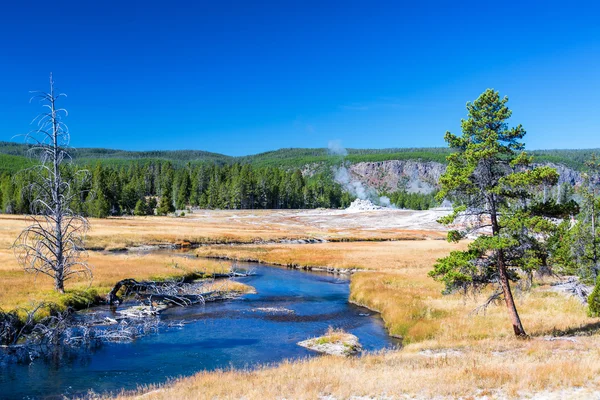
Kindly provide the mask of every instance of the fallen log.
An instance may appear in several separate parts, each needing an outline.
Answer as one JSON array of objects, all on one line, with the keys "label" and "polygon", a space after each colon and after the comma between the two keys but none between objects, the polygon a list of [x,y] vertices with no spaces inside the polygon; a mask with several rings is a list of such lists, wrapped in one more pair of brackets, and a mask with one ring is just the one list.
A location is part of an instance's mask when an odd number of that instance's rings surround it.
[{"label": "fallen log", "polygon": [[[177,281],[138,281],[132,278],[124,279],[116,283],[112,290],[108,293],[107,298],[108,303],[112,305],[122,302],[118,294],[124,287],[125,291],[124,296],[126,296],[134,294],[140,298],[147,299],[151,302],[155,300],[182,306],[205,302],[207,297],[211,297],[212,300],[223,298],[229,298],[233,297],[226,292],[221,290],[214,290],[206,292],[200,291],[201,285],[191,283],[196,275],[192,275]],[[214,274],[210,275],[210,279],[223,278],[241,277],[251,275],[252,271],[242,271],[234,270],[229,273],[223,274]],[[206,277],[206,274],[200,275]]]}]

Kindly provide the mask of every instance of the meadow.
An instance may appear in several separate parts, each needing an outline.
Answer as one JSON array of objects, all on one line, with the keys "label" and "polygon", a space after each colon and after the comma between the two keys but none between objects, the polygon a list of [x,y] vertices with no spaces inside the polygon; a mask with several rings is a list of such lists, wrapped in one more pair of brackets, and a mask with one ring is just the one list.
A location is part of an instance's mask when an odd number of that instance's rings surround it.
[{"label": "meadow", "polygon": [[[515,397],[533,395],[562,398],[598,395],[600,366],[598,329],[600,320],[586,317],[586,307],[574,298],[553,289],[552,279],[536,279],[532,289],[516,288],[516,297],[521,317],[530,336],[527,340],[514,339],[504,304],[493,304],[477,313],[473,312],[490,294],[484,292],[465,297],[459,294],[442,295],[442,285],[427,276],[436,259],[456,249],[463,249],[467,243],[452,244],[442,240],[444,233],[429,226],[424,229],[394,229],[383,226],[378,230],[371,219],[361,226],[334,228],[333,223],[324,224],[297,212],[270,211],[250,212],[215,211],[189,215],[184,218],[144,217],[91,220],[89,263],[93,265],[94,279],[91,284],[84,280],[67,282],[67,295],[77,290],[94,290],[100,295],[108,291],[117,280],[129,277],[144,279],[176,276],[193,271],[221,271],[228,268],[231,260],[250,260],[295,267],[325,267],[332,270],[352,270],[350,301],[381,313],[389,333],[403,339],[403,349],[346,359],[327,356],[266,366],[251,371],[237,370],[205,372],[158,387],[145,387],[134,393],[123,393],[120,398],[242,398],[348,398],[354,396],[398,398],[402,397],[463,396]],[[24,217],[3,215],[0,219],[0,306],[5,310],[26,306],[35,300],[59,301],[48,278],[26,274],[17,264],[10,248],[13,240],[26,223]],[[193,243],[202,245],[190,251],[199,257],[182,259],[170,255],[118,251],[130,247],[175,243],[185,248]],[[317,237],[331,240],[324,243],[304,244],[279,242]]]}]

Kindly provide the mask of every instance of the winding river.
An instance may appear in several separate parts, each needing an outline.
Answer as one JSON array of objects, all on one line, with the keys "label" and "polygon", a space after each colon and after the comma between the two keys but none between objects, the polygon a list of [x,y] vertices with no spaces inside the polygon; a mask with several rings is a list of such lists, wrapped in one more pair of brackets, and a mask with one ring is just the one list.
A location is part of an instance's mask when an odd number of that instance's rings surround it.
[{"label": "winding river", "polygon": [[257,292],[235,300],[181,308],[170,308],[160,315],[163,322],[186,321],[182,327],[163,328],[157,333],[142,337],[130,343],[105,344],[95,350],[58,358],[54,362],[38,359],[27,365],[15,365],[0,367],[0,397],[11,399],[50,399],[83,395],[90,392],[105,393],[136,389],[139,385],[164,383],[171,378],[191,375],[198,371],[225,368],[251,368],[256,365],[317,355],[297,345],[299,341],[323,334],[329,326],[345,329],[358,337],[364,349],[370,351],[397,346],[398,342],[387,335],[380,317],[370,311],[348,303],[349,283],[347,279],[321,273],[307,272],[257,264],[246,264],[241,267],[254,269],[255,275],[236,279],[255,287]]}]

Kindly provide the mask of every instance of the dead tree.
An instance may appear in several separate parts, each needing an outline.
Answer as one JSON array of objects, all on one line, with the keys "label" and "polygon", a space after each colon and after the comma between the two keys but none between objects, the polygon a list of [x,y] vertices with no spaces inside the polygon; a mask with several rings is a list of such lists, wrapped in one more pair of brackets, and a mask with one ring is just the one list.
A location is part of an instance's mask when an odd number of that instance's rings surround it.
[{"label": "dead tree", "polygon": [[[52,76],[50,74],[50,92],[34,92],[34,98],[40,99],[45,110],[34,119],[38,127],[25,135],[26,142],[30,145],[29,153],[40,161],[32,168],[34,177],[27,192],[32,196],[31,224],[23,230],[13,245],[17,259],[26,271],[51,277],[58,292],[64,293],[64,282],[77,274],[82,274],[91,279],[92,275],[89,267],[83,259],[85,255],[84,240],[88,227],[88,222],[86,218],[76,213],[70,208],[70,204],[81,194],[71,189],[73,180],[65,179],[61,170],[61,166],[71,161],[68,149],[70,136],[67,127],[62,121],[62,117],[68,115],[65,109],[56,107],[57,99],[67,95],[55,92]],[[74,174],[75,179],[88,179],[87,171],[79,171]]]}]

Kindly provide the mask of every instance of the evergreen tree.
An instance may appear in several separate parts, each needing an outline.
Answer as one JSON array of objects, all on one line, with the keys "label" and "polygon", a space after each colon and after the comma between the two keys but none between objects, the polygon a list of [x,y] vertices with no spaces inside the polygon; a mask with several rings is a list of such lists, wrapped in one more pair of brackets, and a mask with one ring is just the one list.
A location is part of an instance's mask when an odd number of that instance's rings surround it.
[{"label": "evergreen tree", "polygon": [[166,192],[160,199],[160,201],[156,211],[158,216],[159,215],[166,215],[175,211],[175,207],[174,206],[170,195],[170,191],[166,191]]},{"label": "evergreen tree", "polygon": [[553,225],[541,212],[534,212],[530,209],[534,192],[546,185],[556,184],[558,175],[554,169],[547,167],[531,168],[532,159],[524,151],[524,144],[520,141],[526,133],[521,125],[509,129],[507,122],[512,113],[506,105],[508,98],[500,98],[498,92],[488,89],[474,103],[467,103],[468,119],[461,121],[463,135],[459,137],[447,132],[445,138],[453,152],[447,157],[448,167],[440,180],[441,190],[437,197],[440,201],[450,195],[462,201],[463,205],[455,208],[454,214],[442,219],[443,223],[452,224],[459,214],[471,216],[473,225],[448,232],[449,241],[457,241],[470,233],[479,232],[486,227],[491,228],[491,235],[484,234],[479,236],[471,243],[466,251],[454,251],[447,257],[438,260],[430,274],[434,278],[445,283],[447,291],[477,289],[492,283],[498,286],[497,296],[503,296],[516,337],[526,335],[515,305],[510,283],[519,279],[518,270],[530,271],[542,265],[537,246],[538,238],[552,229]]},{"label": "evergreen tree", "polygon": [[177,199],[176,203],[178,209],[184,209],[187,205],[189,201],[191,192],[191,182],[189,174],[187,170],[183,170],[181,174],[179,179],[179,183],[177,193]]},{"label": "evergreen tree", "polygon": [[147,202],[147,206],[146,213],[148,215],[153,215],[155,214],[155,210],[157,207],[157,201],[155,197],[151,197]]},{"label": "evergreen tree", "polygon": [[1,188],[3,194],[2,201],[2,211],[9,214],[16,213],[15,188],[13,180],[10,176],[6,176],[3,180]]},{"label": "evergreen tree", "polygon": [[145,200],[144,198],[138,200],[135,206],[134,213],[134,215],[139,216],[143,216],[148,215],[148,205]]}]

